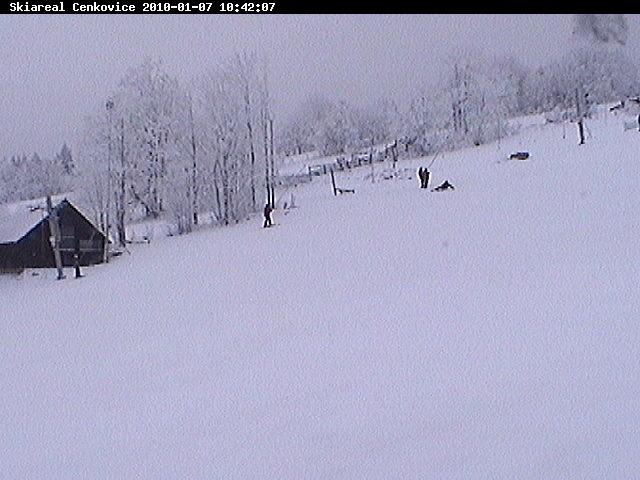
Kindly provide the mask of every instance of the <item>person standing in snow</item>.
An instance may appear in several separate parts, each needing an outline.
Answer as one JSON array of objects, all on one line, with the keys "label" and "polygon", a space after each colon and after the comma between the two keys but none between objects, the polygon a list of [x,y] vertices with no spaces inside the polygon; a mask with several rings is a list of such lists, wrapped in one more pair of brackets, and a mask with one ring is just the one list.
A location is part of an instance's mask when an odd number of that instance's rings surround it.
[{"label": "person standing in snow", "polygon": [[265,228],[269,227],[273,225],[271,217],[272,209],[268,202],[264,208],[263,212],[264,216],[264,221],[263,228]]},{"label": "person standing in snow", "polygon": [[423,172],[424,180],[423,184],[423,188],[427,189],[428,187],[429,180],[430,176],[430,173],[427,168],[424,168]]},{"label": "person standing in snow", "polygon": [[80,278],[84,275],[81,274],[80,265],[80,241],[79,237],[76,236],[74,240],[74,264],[75,278]]},{"label": "person standing in snow", "polygon": [[418,176],[420,180],[421,186],[421,188],[428,188],[428,184],[430,175],[430,173],[427,168],[420,167],[418,171]]}]

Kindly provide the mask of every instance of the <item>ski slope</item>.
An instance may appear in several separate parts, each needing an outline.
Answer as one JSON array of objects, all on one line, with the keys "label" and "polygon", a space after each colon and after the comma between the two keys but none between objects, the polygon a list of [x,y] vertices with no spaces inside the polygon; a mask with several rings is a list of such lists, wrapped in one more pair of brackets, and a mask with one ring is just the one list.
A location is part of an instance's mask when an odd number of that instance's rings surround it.
[{"label": "ski slope", "polygon": [[[355,195],[332,196],[328,175],[295,192],[298,209],[274,212],[275,228],[262,230],[260,220],[142,245],[107,265],[90,268],[82,280],[53,281],[54,274],[0,278],[0,477],[10,479],[441,479],[630,479],[640,473],[640,328],[638,220],[640,132],[623,131],[621,118],[608,117],[590,122],[588,144],[579,147],[572,127],[533,125],[502,143],[444,154],[432,165],[432,185],[447,179],[456,186],[455,192],[436,193],[419,189],[417,180],[368,180],[369,166],[336,178],[339,186],[357,189]],[[530,150],[529,161],[504,161],[510,152]],[[412,168],[430,163],[431,158],[400,164]]]}]

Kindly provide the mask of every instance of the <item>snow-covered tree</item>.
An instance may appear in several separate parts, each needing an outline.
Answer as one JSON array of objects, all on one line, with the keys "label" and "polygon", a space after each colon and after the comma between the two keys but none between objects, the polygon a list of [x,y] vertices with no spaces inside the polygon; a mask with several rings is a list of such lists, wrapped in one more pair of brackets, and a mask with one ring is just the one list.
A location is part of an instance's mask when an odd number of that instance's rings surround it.
[{"label": "snow-covered tree", "polygon": [[70,149],[65,141],[62,146],[60,152],[56,154],[54,161],[61,166],[66,176],[67,175],[73,175],[75,172],[75,166],[72,154]]},{"label": "snow-covered tree", "polygon": [[124,123],[129,151],[129,159],[131,178],[130,188],[134,199],[143,206],[147,215],[157,217],[164,209],[165,194],[169,162],[179,161],[177,144],[184,128],[184,95],[176,79],[170,76],[162,67],[160,63],[148,60],[139,66],[130,70],[121,82],[118,94],[113,98]]},{"label": "snow-covered tree", "polygon": [[[246,85],[238,84],[236,67],[231,63],[210,70],[198,81],[197,92],[202,157],[201,172],[207,178],[206,185],[201,192],[203,202],[212,209],[218,221],[227,224],[238,220],[254,209],[252,197],[256,183],[252,174],[256,174],[254,162],[252,170],[251,143],[247,120]],[[253,146],[254,160],[257,152]]]},{"label": "snow-covered tree", "polygon": [[382,102],[367,108],[353,109],[351,119],[355,136],[354,141],[350,147],[367,147],[388,140],[391,135],[391,121],[392,121],[390,109],[392,109]]},{"label": "snow-covered tree", "polygon": [[425,94],[416,97],[411,100],[405,116],[403,141],[407,149],[411,148],[413,152],[421,155],[430,153],[434,148],[438,133],[438,126],[436,122],[434,109],[435,100]]},{"label": "snow-covered tree", "polygon": [[71,179],[66,173],[62,164],[58,161],[58,157],[44,158],[35,153],[30,156],[22,155],[14,155],[0,166],[0,183],[3,191],[0,201],[6,202],[27,199],[61,193],[69,189]]},{"label": "snow-covered tree", "polygon": [[[105,230],[114,225],[120,244],[126,241],[125,226],[128,218],[134,217],[139,210],[146,216],[156,217],[165,212],[169,193],[170,173],[175,174],[186,161],[185,141],[187,129],[186,115],[187,109],[186,95],[176,79],[166,73],[159,62],[147,60],[140,65],[129,70],[117,88],[105,103],[107,113],[101,113],[87,120],[85,137],[82,144],[83,176],[90,178],[87,195],[92,199],[96,212],[105,224]],[[174,196],[171,205],[177,204]]]},{"label": "snow-covered tree", "polygon": [[355,114],[352,108],[344,101],[339,101],[326,110],[317,127],[315,138],[315,142],[316,146],[321,153],[326,155],[333,154],[345,153],[348,147],[354,145],[358,135],[354,123],[354,118]]},{"label": "snow-covered tree", "polygon": [[[450,112],[446,121],[435,122],[450,132],[455,143],[471,143],[477,145],[499,138],[505,134],[505,118],[513,107],[516,91],[516,85],[504,72],[499,63],[462,56],[460,56],[449,63],[442,80],[441,90],[444,94],[436,104],[442,102],[442,98],[448,99]],[[437,118],[441,116],[442,104],[435,110],[440,113]]]},{"label": "snow-covered tree", "polygon": [[300,154],[317,148],[317,130],[326,117],[333,108],[333,103],[325,97],[315,95],[307,98],[296,108],[282,128],[279,137],[279,150],[286,154]]}]

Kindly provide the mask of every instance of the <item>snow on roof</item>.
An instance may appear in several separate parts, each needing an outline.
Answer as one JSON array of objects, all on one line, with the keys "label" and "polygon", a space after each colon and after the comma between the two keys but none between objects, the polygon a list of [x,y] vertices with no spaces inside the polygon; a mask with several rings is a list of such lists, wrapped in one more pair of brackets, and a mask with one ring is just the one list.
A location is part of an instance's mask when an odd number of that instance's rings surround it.
[{"label": "snow on roof", "polygon": [[[28,200],[8,204],[0,205],[0,243],[6,243],[18,241],[22,237],[41,221],[47,217],[46,197]],[[76,209],[91,221],[84,212],[76,203],[75,195],[71,193],[66,193],[52,196],[52,203],[54,207],[58,206],[63,200],[68,199]]]}]

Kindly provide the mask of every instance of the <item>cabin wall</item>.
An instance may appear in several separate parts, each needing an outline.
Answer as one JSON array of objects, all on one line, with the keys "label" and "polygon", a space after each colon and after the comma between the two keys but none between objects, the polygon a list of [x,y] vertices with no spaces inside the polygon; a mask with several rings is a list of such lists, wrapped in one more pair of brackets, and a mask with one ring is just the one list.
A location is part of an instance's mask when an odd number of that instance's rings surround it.
[{"label": "cabin wall", "polygon": [[[79,263],[84,266],[102,263],[105,245],[105,237],[85,218],[74,208],[67,204],[58,209],[58,214],[61,233],[61,258],[63,266],[72,267],[75,261],[74,257],[77,237],[79,241],[80,252]],[[55,268],[55,259],[50,239],[51,235],[48,220],[44,219],[17,242],[13,244],[0,244],[0,268],[11,268],[15,267],[32,268]]]},{"label": "cabin wall", "polygon": [[59,221],[61,233],[61,254],[63,265],[73,266],[74,262],[75,246],[76,238],[79,238],[80,258],[80,264],[84,266],[102,263],[104,258],[105,239],[104,235],[95,228],[87,219],[71,206],[67,206],[59,211]]},{"label": "cabin wall", "polygon": [[16,248],[14,243],[4,243],[0,245],[0,273],[13,272],[20,269],[20,263],[16,254]]},{"label": "cabin wall", "polygon": [[50,232],[48,220],[45,220],[41,222],[26,235],[16,243],[16,255],[21,265],[26,268],[51,268],[55,267],[55,261],[52,247],[50,241]]}]

